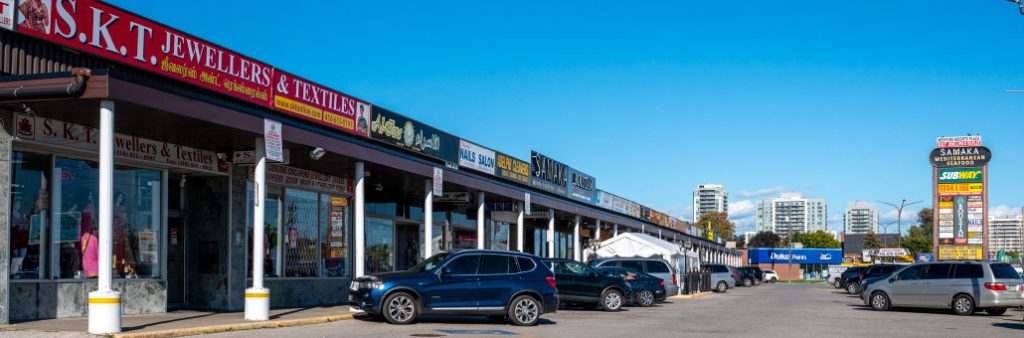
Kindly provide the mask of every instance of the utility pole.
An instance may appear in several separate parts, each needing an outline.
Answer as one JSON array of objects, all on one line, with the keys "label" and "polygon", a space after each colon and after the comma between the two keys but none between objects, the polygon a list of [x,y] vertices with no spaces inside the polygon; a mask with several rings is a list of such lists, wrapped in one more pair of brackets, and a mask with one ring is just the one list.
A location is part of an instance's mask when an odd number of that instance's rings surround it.
[{"label": "utility pole", "polygon": [[898,206],[894,203],[879,201],[879,203],[885,204],[893,207],[897,210],[898,214],[897,221],[898,228],[897,235],[897,247],[901,247],[901,243],[902,225],[901,223],[902,219],[902,212],[905,207],[923,202],[924,201],[919,201],[908,203],[906,199],[903,199]]}]

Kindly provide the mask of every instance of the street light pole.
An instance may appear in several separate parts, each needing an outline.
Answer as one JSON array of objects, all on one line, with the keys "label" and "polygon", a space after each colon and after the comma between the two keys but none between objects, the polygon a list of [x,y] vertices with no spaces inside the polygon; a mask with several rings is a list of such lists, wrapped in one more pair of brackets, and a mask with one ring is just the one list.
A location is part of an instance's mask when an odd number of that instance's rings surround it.
[{"label": "street light pole", "polygon": [[1018,4],[1020,13],[1023,15],[1024,15],[1024,2],[1021,1],[1023,0],[1008,0],[1009,2],[1013,2],[1017,4]]},{"label": "street light pole", "polygon": [[888,247],[887,242],[887,238],[886,234],[888,233],[888,226],[892,226],[891,225],[896,222],[891,222],[889,223],[884,225],[880,225],[884,231],[880,234],[882,235],[883,246]]},{"label": "street light pole", "polygon": [[897,246],[900,247],[901,245],[902,223],[901,225],[902,216],[902,212],[905,207],[924,202],[923,201],[919,201],[908,203],[906,199],[903,199],[898,206],[894,203],[879,201],[879,203],[885,204],[896,208],[898,214],[897,219],[898,230],[897,233]]}]

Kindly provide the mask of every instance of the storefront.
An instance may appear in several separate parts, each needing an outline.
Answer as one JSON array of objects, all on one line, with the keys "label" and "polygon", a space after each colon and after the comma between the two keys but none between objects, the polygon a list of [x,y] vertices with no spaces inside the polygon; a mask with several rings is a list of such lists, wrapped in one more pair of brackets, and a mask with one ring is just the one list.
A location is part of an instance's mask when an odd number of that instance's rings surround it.
[{"label": "storefront", "polygon": [[842,249],[822,249],[802,248],[798,249],[780,248],[749,248],[747,252],[749,265],[756,265],[764,269],[772,269],[778,273],[781,280],[824,280],[828,274],[828,265],[842,264]]},{"label": "storefront", "polygon": [[[89,8],[124,18],[106,27],[125,47],[119,55],[30,26],[0,30],[0,165],[0,231],[0,283],[0,323],[87,315],[96,289],[117,293],[118,314],[157,313],[179,308],[241,311],[254,298],[266,299],[272,308],[345,304],[348,283],[354,276],[405,269],[442,250],[463,249],[521,250],[544,257],[578,258],[598,221],[614,232],[670,233],[681,242],[693,235],[682,230],[659,227],[620,206],[637,204],[623,199],[607,209],[598,204],[595,178],[535,152],[529,162],[479,146],[422,123],[212,44],[208,46],[230,61],[218,67],[192,61],[156,47],[160,38],[201,40],[100,2],[80,0],[68,15],[75,18],[84,32],[94,30]],[[152,40],[126,39],[129,20],[153,29]],[[318,98],[300,94],[301,88],[315,88]],[[245,76],[235,68],[247,64]]]}]

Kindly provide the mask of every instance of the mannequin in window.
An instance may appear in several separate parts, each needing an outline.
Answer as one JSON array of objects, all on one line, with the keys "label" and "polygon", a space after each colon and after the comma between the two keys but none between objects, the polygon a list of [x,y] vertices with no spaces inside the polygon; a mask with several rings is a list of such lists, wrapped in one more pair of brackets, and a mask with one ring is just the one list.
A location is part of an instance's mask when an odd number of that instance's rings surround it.
[{"label": "mannequin in window", "polygon": [[133,250],[133,244],[128,242],[133,238],[130,232],[131,228],[127,223],[127,210],[124,205],[124,194],[118,191],[115,196],[113,211],[113,233],[115,234],[113,263],[115,271],[117,276],[132,278],[137,277],[135,257]]},{"label": "mannequin in window", "polygon": [[94,278],[98,276],[98,259],[99,253],[98,230],[97,224],[95,218],[95,206],[93,200],[93,194],[91,191],[88,196],[88,203],[81,213],[80,229],[81,231],[80,245],[81,255],[81,270],[85,278]]}]

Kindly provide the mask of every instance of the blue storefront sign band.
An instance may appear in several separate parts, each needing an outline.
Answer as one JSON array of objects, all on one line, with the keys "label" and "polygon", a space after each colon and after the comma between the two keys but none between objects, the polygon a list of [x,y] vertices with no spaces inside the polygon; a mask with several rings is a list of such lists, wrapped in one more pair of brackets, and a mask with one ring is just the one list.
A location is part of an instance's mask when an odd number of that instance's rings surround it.
[{"label": "blue storefront sign band", "polygon": [[597,204],[598,202],[597,198],[596,179],[592,176],[583,173],[569,166],[568,171],[568,182],[567,197],[591,204]]},{"label": "blue storefront sign band", "polygon": [[798,264],[842,264],[842,249],[830,249],[808,248],[797,249],[781,248],[752,248],[748,250],[748,256],[751,264],[785,264],[789,263]]}]

